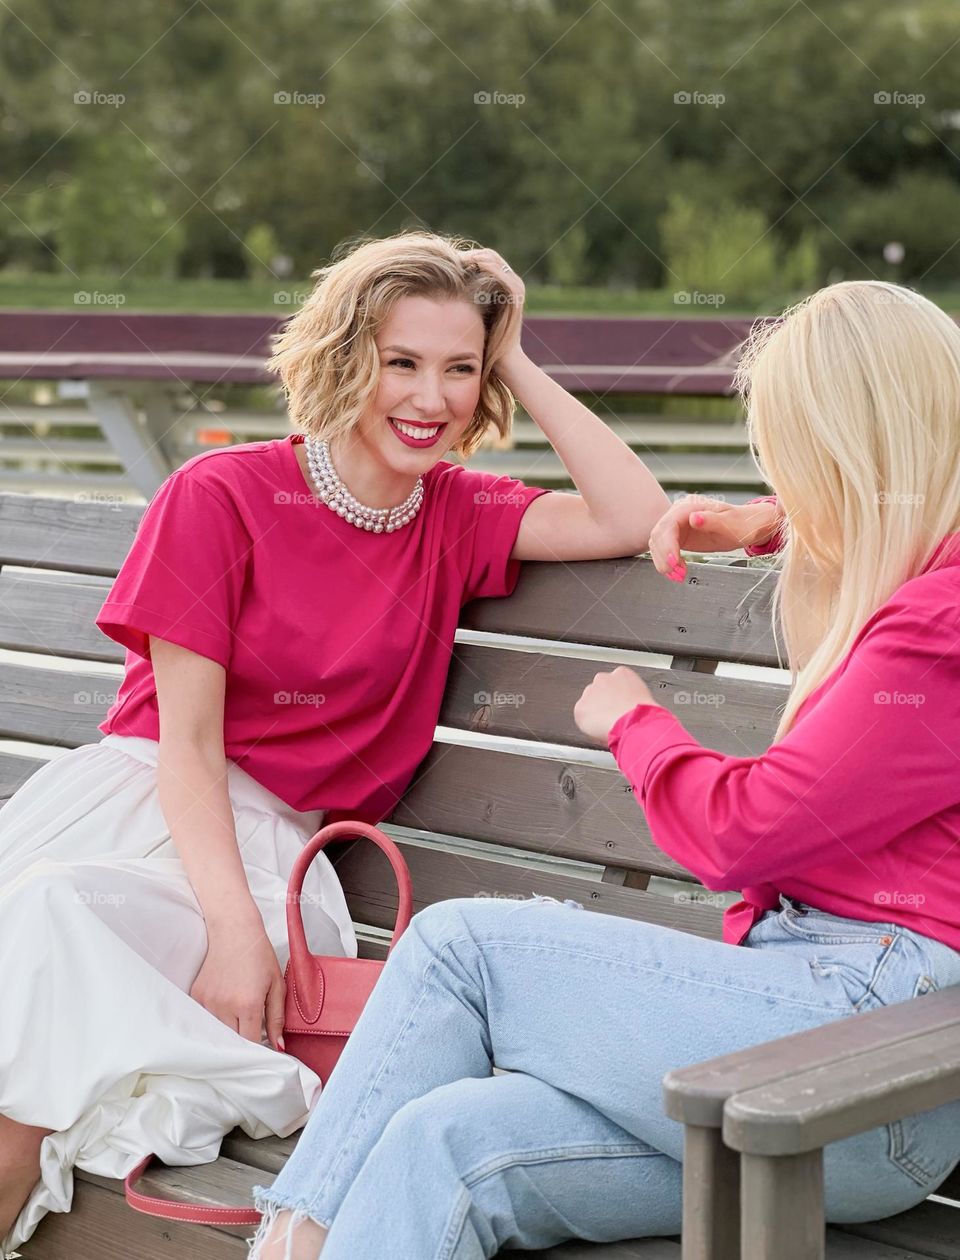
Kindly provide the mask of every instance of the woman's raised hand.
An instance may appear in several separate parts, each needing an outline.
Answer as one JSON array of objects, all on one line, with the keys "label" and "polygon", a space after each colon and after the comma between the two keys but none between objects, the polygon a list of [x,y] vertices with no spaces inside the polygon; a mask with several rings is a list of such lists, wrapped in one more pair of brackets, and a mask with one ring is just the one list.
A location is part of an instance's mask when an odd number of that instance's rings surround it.
[{"label": "woman's raised hand", "polygon": [[673,504],[655,525],[650,535],[649,550],[655,566],[660,573],[674,581],[682,581],[686,571],[680,553],[683,549],[703,552],[736,550],[744,547],[761,545],[771,538],[782,522],[782,515],[778,504],[764,500],[738,505],[698,495],[688,495]]},{"label": "woman's raised hand", "polygon": [[510,332],[509,343],[503,347],[503,354],[520,348],[520,332],[525,294],[525,286],[521,277],[506,261],[501,255],[492,249],[484,248],[463,251],[463,257],[494,276],[504,287],[507,291],[509,302],[517,308],[517,317],[506,322]]},{"label": "woman's raised hand", "polygon": [[260,1043],[264,1020],[270,1043],[276,1049],[283,1050],[282,1032],[284,1019],[285,982],[274,950],[262,924],[238,919],[236,923],[219,925],[213,930],[208,922],[208,953],[190,991],[191,996],[230,1028],[249,1040]]}]

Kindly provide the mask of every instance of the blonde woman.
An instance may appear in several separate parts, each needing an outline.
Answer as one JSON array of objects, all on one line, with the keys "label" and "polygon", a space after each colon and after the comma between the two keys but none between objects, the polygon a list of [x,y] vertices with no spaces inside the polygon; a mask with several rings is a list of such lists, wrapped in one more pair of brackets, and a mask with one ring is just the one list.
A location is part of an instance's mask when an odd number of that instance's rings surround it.
[{"label": "blonde woman", "polygon": [[[654,840],[712,889],[743,889],[743,901],[727,911],[722,943],[538,898],[520,903],[462,899],[438,903],[417,915],[395,951],[290,1160],[272,1187],[255,1191],[266,1218],[254,1251],[257,1260],[381,1260],[479,1260],[507,1247],[536,1250],[574,1237],[598,1242],[680,1231],[682,1128],[663,1114],[660,1080],[671,1069],[960,982],[960,406],[960,329],[932,303],[892,284],[850,283],[825,288],[756,338],[742,359],[740,379],[761,464],[782,505],[785,554],[778,595],[794,682],[774,744],[758,757],[728,757],[700,745],[629,668],[596,675],[574,709],[579,729],[611,749],[646,813]],[[960,1102],[828,1146],[825,1155],[826,1208],[832,1222],[873,1220],[911,1207],[936,1188],[960,1158]],[[723,548],[749,538],[759,515],[773,520],[770,503],[731,511],[683,503],[664,515],[651,544],[658,569],[683,576],[679,549],[692,538]]]},{"label": "blonde woman", "polygon": [[[467,600],[508,594],[524,559],[563,560],[631,554],[643,549],[668,500],[646,467],[600,420],[551,381],[520,349],[523,284],[500,255],[426,232],[364,243],[317,273],[315,290],[279,338],[272,362],[286,389],[295,435],[203,453],[172,474],[151,502],[96,624],[127,648],[125,679],[101,729],[106,738],[56,759],[25,784],[0,815],[0,1233],[9,1249],[28,1238],[45,1212],[70,1207],[73,1167],[117,1178],[149,1151],[175,1165],[214,1159],[223,1134],[239,1123],[252,1136],[290,1133],[305,1120],[320,1082],[282,1050],[285,891],[295,856],[325,815],[384,819],[431,744],[460,609]],[[563,459],[579,494],[552,493],[467,468],[444,457],[472,452],[487,431],[508,432],[516,395]],[[317,862],[305,904],[313,949],[355,956],[354,929],[331,864]]]}]

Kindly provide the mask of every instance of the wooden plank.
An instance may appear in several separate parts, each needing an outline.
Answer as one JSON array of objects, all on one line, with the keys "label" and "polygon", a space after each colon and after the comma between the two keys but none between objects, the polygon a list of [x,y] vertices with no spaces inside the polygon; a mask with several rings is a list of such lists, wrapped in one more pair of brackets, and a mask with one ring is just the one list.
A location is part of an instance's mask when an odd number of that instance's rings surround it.
[{"label": "wooden plank", "polygon": [[779,666],[771,621],[775,575],[769,571],[690,562],[685,583],[673,584],[658,574],[649,559],[626,558],[566,563],[525,562],[517,586],[509,599],[476,600],[465,607],[459,624],[473,630],[545,639],[774,666]]},{"label": "wooden plank", "polygon": [[[439,719],[442,725],[496,735],[589,747],[597,745],[581,733],[573,721],[574,705],[597,672],[613,668],[605,663],[463,643],[456,646]],[[757,756],[766,750],[774,738],[779,707],[786,701],[786,688],[772,683],[721,677],[692,670],[637,668],[657,700],[682,721],[687,730],[707,746],[734,756]]]},{"label": "wooden plank", "polygon": [[6,753],[0,753],[0,802],[4,802],[34,773],[48,763],[44,760]]},{"label": "wooden plank", "polygon": [[76,573],[115,576],[132,543],[143,510],[142,506],[36,497],[6,493],[0,495],[0,563],[39,568],[68,570]]},{"label": "wooden plank", "polygon": [[245,1238],[253,1235],[253,1229],[235,1233],[216,1227],[183,1224],[134,1212],[125,1202],[121,1182],[92,1182],[81,1172],[77,1174],[72,1210],[65,1214],[50,1214],[42,1221],[32,1239],[18,1249],[25,1260],[134,1260],[179,1260],[182,1256],[195,1260],[245,1260],[249,1249]]},{"label": "wooden plank", "polygon": [[774,1159],[745,1155],[741,1161],[742,1254],[753,1260],[824,1260],[825,1252],[823,1152],[818,1150],[798,1155]]},{"label": "wooden plank", "polygon": [[390,819],[396,824],[442,835],[464,837],[553,855],[684,878],[688,873],[652,842],[648,826],[629,785],[619,771],[577,762],[562,762],[473,747],[435,744]]},{"label": "wooden plank", "polygon": [[101,674],[49,669],[0,662],[0,737],[73,748],[83,743],[99,741],[102,735],[97,728],[116,696],[118,681]]},{"label": "wooden plank", "polygon": [[[49,460],[64,462],[119,464],[120,458],[109,442],[95,438],[74,440],[44,437],[12,437],[0,434],[0,460]],[[87,422],[95,425],[96,421],[91,415]]]},{"label": "wooden plank", "polygon": [[[132,502],[137,493],[121,471],[107,472],[86,468],[79,470],[62,467],[56,468],[2,467],[0,471],[0,486],[3,490],[37,498],[44,497],[60,502],[100,502],[104,504]],[[142,511],[142,503],[137,503],[138,508]]]},{"label": "wooden plank", "polygon": [[899,1246],[890,1246],[886,1244],[857,1237],[844,1232],[842,1227],[826,1229],[826,1260],[920,1260],[931,1253],[907,1250]]},{"label": "wooden plank", "polygon": [[740,1157],[724,1145],[719,1129],[686,1125],[684,1131],[682,1169],[682,1201],[683,1223],[682,1230],[685,1260],[727,1260],[741,1255],[740,1234],[740,1213],[732,1209],[740,1200]]},{"label": "wooden plank", "polygon": [[[722,914],[714,906],[577,877],[552,874],[523,866],[401,843],[400,848],[411,871],[415,911],[440,900],[461,897],[520,899],[541,895],[577,901],[587,910],[638,920],[713,939],[720,939]],[[396,881],[385,857],[371,845],[356,843],[330,855],[345,892],[352,917],[358,922],[390,930],[395,926],[397,907]]]},{"label": "wooden plank", "polygon": [[95,620],[109,589],[101,580],[77,576],[67,580],[37,573],[0,572],[0,647],[117,664],[123,664],[125,650],[96,627]]},{"label": "wooden plank", "polygon": [[[703,487],[720,491],[733,486],[756,488],[756,494],[769,493],[753,459],[749,454],[726,452],[713,454],[680,451],[676,452],[644,452],[643,461],[662,486],[673,488]],[[482,471],[514,477],[532,485],[545,484],[571,483],[570,475],[555,452],[550,447],[538,452],[525,447],[512,450],[495,450],[483,448],[470,457],[469,467]]]},{"label": "wooden plank", "polygon": [[933,1260],[960,1260],[960,1209],[927,1200],[909,1211],[876,1222],[838,1226],[836,1230],[870,1241],[874,1244],[903,1249],[909,1257],[927,1257]]},{"label": "wooden plank", "polygon": [[[636,449],[651,447],[703,447],[709,450],[725,450],[746,451],[750,447],[743,421],[724,418],[713,420],[695,420],[672,416],[619,417],[604,410],[599,416],[608,427],[628,445]],[[543,431],[533,420],[521,418],[514,421],[510,434],[512,449],[542,448],[549,449],[549,443]],[[485,445],[482,450],[511,449],[493,441],[489,446]]]},{"label": "wooden plank", "polygon": [[724,1140],[736,1149],[759,1155],[792,1157],[908,1116],[924,1112],[960,1098],[960,992],[952,995],[958,1015],[953,1024],[864,1050],[861,1054],[824,1065],[812,1065],[807,1071],[736,1094],[724,1107]]},{"label": "wooden plank", "polygon": [[272,1136],[260,1139],[253,1139],[238,1128],[225,1136],[221,1149],[221,1155],[241,1164],[276,1175],[280,1171],[295,1148],[301,1130],[286,1138]]}]

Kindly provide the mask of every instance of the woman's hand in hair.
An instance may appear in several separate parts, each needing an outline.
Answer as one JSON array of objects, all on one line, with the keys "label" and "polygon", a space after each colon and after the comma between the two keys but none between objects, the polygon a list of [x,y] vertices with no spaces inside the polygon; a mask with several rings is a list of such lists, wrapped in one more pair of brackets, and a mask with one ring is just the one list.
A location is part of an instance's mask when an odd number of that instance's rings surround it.
[{"label": "woman's hand in hair", "polygon": [[686,574],[685,564],[680,554],[682,550],[705,552],[736,550],[763,545],[775,535],[783,520],[778,503],[764,499],[737,505],[699,495],[688,495],[674,503],[655,525],[650,535],[649,550],[655,566],[660,573],[674,581],[682,581]]},{"label": "woman's hand in hair", "polygon": [[574,709],[574,719],[578,729],[590,738],[602,744],[607,744],[610,730],[617,720],[640,704],[656,704],[648,687],[636,672],[626,666],[621,666],[608,673],[598,673],[583,692]]},{"label": "woman's hand in hair", "polygon": [[504,345],[502,357],[511,352],[518,352],[520,348],[520,332],[522,320],[522,310],[525,299],[525,284],[521,277],[506,261],[499,253],[487,247],[464,251],[463,257],[496,278],[506,291],[506,300],[517,308],[518,317],[507,321],[507,326],[511,331],[510,342]]}]

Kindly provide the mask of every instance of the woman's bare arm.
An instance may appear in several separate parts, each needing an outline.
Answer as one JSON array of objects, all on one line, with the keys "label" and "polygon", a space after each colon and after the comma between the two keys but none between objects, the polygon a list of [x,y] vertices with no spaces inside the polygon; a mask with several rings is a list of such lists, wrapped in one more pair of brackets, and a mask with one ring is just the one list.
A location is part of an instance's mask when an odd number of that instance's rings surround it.
[{"label": "woman's bare arm", "polygon": [[259,1042],[265,1006],[270,1040],[279,1045],[283,1014],[283,982],[276,956],[265,933],[263,921],[249,888],[239,851],[229,794],[223,732],[225,671],[219,664],[180,646],[151,636],[150,645],[160,713],[160,748],[158,762],[158,790],[161,807],[173,841],[201,907],[207,927],[208,954],[190,994],[241,1035]]}]

